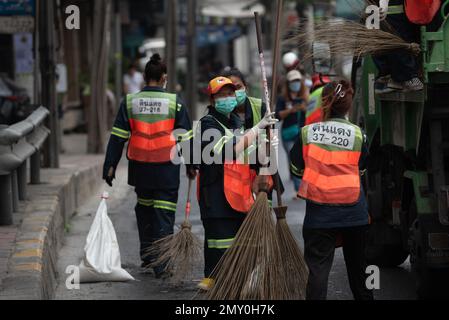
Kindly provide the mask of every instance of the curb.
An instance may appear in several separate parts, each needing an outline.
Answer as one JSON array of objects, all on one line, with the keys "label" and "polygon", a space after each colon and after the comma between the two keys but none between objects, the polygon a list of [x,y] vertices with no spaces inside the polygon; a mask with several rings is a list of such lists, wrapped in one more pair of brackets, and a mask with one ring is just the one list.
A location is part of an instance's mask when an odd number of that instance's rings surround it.
[{"label": "curb", "polygon": [[68,158],[68,163],[61,165],[61,169],[46,169],[41,172],[43,184],[39,185],[30,185],[28,189],[29,198],[23,210],[23,220],[19,228],[14,249],[8,263],[8,273],[2,282],[0,290],[0,300],[42,300],[52,299],[57,283],[57,264],[58,254],[63,242],[65,228],[80,205],[96,192],[101,180],[101,174],[103,157],[97,156],[85,156],[81,158]]}]

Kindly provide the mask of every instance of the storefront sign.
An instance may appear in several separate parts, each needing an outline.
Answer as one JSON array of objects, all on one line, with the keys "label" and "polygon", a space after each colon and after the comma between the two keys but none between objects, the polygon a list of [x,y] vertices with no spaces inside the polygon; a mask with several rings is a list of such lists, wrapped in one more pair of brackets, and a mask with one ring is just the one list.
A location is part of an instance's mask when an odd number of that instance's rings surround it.
[{"label": "storefront sign", "polygon": [[35,0],[0,0],[0,16],[35,16]]}]

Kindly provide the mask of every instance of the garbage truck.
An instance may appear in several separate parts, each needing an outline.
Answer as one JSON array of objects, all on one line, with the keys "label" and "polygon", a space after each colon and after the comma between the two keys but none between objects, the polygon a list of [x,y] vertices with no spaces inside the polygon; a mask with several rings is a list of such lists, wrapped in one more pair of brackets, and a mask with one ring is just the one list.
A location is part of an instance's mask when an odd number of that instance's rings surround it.
[{"label": "garbage truck", "polygon": [[371,56],[354,61],[353,80],[356,90],[352,115],[352,120],[364,129],[370,144],[370,159],[363,183],[367,195],[372,223],[367,235],[367,257],[369,263],[381,267],[393,267],[401,265],[409,258],[412,271],[416,276],[418,297],[424,298],[447,296],[449,272],[449,18],[445,13],[449,3],[447,0],[441,11],[443,21],[439,29],[430,32],[427,27],[421,27],[421,51],[422,71],[425,87],[423,91],[409,92],[398,91],[386,94],[376,94],[374,85],[378,71]]}]

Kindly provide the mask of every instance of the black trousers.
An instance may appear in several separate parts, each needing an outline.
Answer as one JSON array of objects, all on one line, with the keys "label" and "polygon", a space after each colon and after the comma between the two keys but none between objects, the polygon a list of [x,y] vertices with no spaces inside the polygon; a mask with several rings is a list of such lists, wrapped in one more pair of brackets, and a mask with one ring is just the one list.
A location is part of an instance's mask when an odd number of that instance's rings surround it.
[{"label": "black trousers", "polygon": [[[173,234],[174,228],[176,208],[178,197],[178,189],[170,190],[148,190],[140,188],[136,188],[136,192],[138,199],[135,209],[137,221],[140,243],[140,253],[141,259],[144,264],[151,263],[158,257],[148,255],[147,251],[154,241],[156,241],[168,235]],[[157,274],[161,273],[165,266],[159,266],[153,269]]]},{"label": "black trousers", "polygon": [[[419,66],[418,62],[415,56],[406,50],[395,50],[386,54],[373,56],[373,59],[379,70],[379,76],[391,75],[391,76],[394,81],[402,83],[418,76]],[[387,16],[387,22],[397,35],[398,35],[407,42],[419,42],[420,38],[419,27],[411,23],[408,19],[405,14],[394,14]],[[388,28],[382,28],[383,30],[391,33],[393,31]]]},{"label": "black trousers", "polygon": [[204,219],[202,220],[205,231],[204,253],[205,265],[204,273],[206,278],[209,278],[225,252],[232,244],[238,231],[246,216],[242,215],[242,217],[230,218],[218,218]]},{"label": "black trousers", "polygon": [[368,276],[366,272],[367,265],[365,257],[365,236],[367,227],[348,227],[350,228],[332,229],[303,229],[303,233],[305,242],[305,251],[304,256],[309,269],[309,277],[307,287],[306,300],[327,300],[328,279],[334,258],[337,235],[341,235],[343,239],[343,251],[350,287],[355,300],[373,300],[373,291],[366,288],[366,279]]}]

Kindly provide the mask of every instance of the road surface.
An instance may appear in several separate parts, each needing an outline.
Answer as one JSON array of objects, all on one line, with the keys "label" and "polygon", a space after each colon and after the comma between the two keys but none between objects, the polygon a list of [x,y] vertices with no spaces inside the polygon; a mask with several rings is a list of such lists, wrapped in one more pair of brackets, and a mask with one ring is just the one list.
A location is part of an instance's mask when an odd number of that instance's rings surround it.
[{"label": "road surface", "polygon": [[[56,292],[55,299],[69,300],[74,299],[97,300],[186,300],[198,298],[196,286],[202,277],[202,260],[196,267],[192,278],[187,280],[181,285],[175,286],[166,281],[155,279],[154,275],[141,273],[138,249],[138,237],[134,211],[136,197],[132,188],[126,185],[126,163],[123,163],[118,172],[114,188],[103,187],[110,192],[109,209],[109,215],[114,223],[121,251],[122,265],[136,280],[135,282],[119,283],[82,284],[79,290],[68,290],[65,283],[67,275],[65,271],[67,266],[79,264],[82,258],[85,240],[100,200],[101,190],[80,209],[68,227],[64,245],[60,252],[58,264],[59,284]],[[413,276],[410,271],[410,265],[408,261],[398,268],[381,270],[381,289],[375,292],[376,299],[389,300],[399,299],[403,300],[416,299]],[[281,150],[280,154],[281,174],[287,190],[285,195],[285,199],[289,207],[288,216],[289,223],[302,248],[303,244],[301,232],[305,206],[303,200],[294,200],[293,184],[288,181],[287,161],[285,153]],[[337,250],[329,281],[328,299],[337,300],[349,300],[353,299],[348,283],[344,261],[341,248]],[[197,203],[193,200],[192,214],[191,218],[194,232],[203,240],[204,235]],[[185,175],[183,174],[178,206],[177,224],[182,223],[187,186]]]}]

